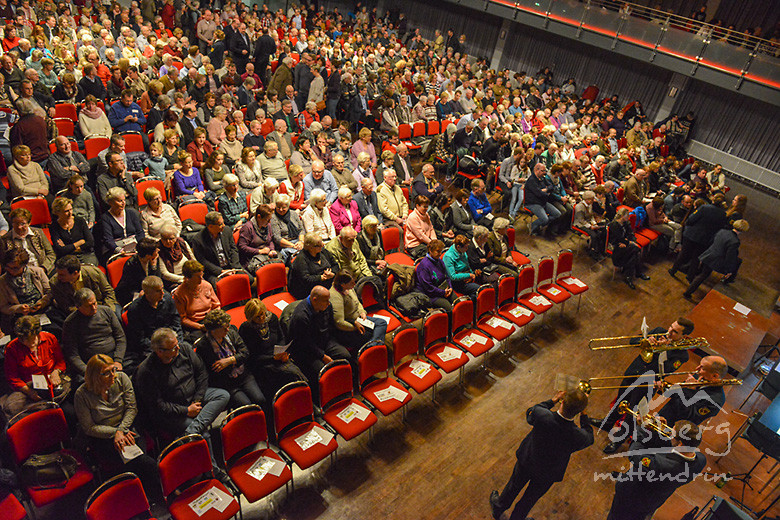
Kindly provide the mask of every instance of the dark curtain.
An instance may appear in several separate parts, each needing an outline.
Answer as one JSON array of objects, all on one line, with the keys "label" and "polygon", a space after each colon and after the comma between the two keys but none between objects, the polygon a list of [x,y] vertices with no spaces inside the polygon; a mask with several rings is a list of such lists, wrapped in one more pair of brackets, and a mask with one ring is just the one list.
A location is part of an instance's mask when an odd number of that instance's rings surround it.
[{"label": "dark curtain", "polygon": [[780,146],[780,127],[777,123],[780,113],[778,107],[744,96],[720,89],[707,83],[691,80],[687,88],[682,91],[674,112],[683,114],[693,110],[696,119],[691,138],[745,160],[774,171],[780,171]]},{"label": "dark curtain", "polygon": [[508,35],[500,67],[535,74],[544,67],[549,66],[554,74],[554,83],[561,84],[571,77],[575,78],[577,85],[577,93],[581,94],[589,85],[596,85],[600,88],[599,99],[616,94],[624,105],[633,100],[640,100],[644,106],[649,118],[652,119],[665,96],[671,72],[639,61],[519,24],[514,24]]},{"label": "dark curtain", "polygon": [[762,27],[764,34],[776,24],[780,19],[780,0],[721,0],[714,18],[722,20],[725,27],[733,23],[737,30],[741,30],[752,29],[758,26]]}]

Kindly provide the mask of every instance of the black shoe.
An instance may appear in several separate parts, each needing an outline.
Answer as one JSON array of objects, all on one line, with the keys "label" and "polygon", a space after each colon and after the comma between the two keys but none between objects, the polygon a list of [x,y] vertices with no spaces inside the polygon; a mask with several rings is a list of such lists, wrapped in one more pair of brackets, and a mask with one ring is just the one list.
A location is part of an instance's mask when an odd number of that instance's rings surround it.
[{"label": "black shoe", "polygon": [[497,490],[493,490],[490,495],[489,500],[489,504],[490,502],[492,516],[495,520],[499,520],[504,511],[499,507],[498,502],[499,498],[499,494]]},{"label": "black shoe", "polygon": [[608,454],[612,454],[617,452],[622,445],[622,441],[620,442],[611,442],[606,445],[603,450],[603,453]]},{"label": "black shoe", "polygon": [[728,285],[734,283],[735,279],[734,277],[724,277],[721,281],[724,285]]},{"label": "black shoe", "polygon": [[633,290],[637,289],[630,277],[626,277],[624,280],[627,285]]},{"label": "black shoe", "polygon": [[677,271],[673,269],[669,269],[668,272],[673,278],[676,278],[676,275]]},{"label": "black shoe", "polygon": [[645,281],[650,280],[650,278],[647,274],[643,273],[640,273],[636,274],[636,277]]},{"label": "black shoe", "polygon": [[611,428],[611,425],[607,424],[604,422],[606,418],[590,418],[590,423],[592,427],[603,430],[608,432]]}]

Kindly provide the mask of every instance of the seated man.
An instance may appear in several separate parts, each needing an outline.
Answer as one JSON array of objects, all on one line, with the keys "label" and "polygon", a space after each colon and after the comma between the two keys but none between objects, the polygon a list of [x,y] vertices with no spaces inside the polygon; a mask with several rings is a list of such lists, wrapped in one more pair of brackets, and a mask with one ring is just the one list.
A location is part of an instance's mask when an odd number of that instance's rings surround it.
[{"label": "seated man", "polygon": [[54,300],[54,314],[61,315],[61,321],[77,309],[75,294],[79,288],[87,288],[92,290],[95,295],[98,304],[113,309],[118,309],[114,290],[108,281],[105,274],[97,267],[81,263],[75,255],[67,255],[57,260],[55,264],[55,274],[51,279],[51,287]]},{"label": "seated man", "polygon": [[126,348],[126,338],[120,322],[113,308],[98,305],[95,294],[91,289],[82,288],[75,292],[74,298],[77,308],[66,319],[63,325],[62,338],[62,349],[68,368],[74,380],[79,382],[83,381],[87,361],[96,354],[105,354],[114,359],[117,369],[121,370]]},{"label": "seated man", "polygon": [[351,226],[346,226],[341,229],[337,240],[331,240],[325,245],[325,250],[329,252],[340,268],[349,271],[356,281],[360,281],[362,278],[372,276],[372,273],[362,252],[358,244],[356,243],[357,233]]},{"label": "seated man", "polygon": [[384,218],[379,207],[377,194],[374,190],[374,186],[372,180],[369,178],[364,178],[361,182],[360,188],[353,197],[353,199],[357,204],[361,218],[371,215],[377,219],[379,225],[382,225]]},{"label": "seated man", "polygon": [[423,194],[430,201],[434,201],[439,194],[443,192],[444,187],[435,179],[435,170],[432,164],[427,163],[422,165],[421,173],[416,176],[412,184],[412,190],[410,196],[412,201],[416,201],[416,197]]},{"label": "seated man", "polygon": [[163,327],[167,327],[174,331],[180,342],[184,342],[180,316],[172,297],[170,293],[164,291],[162,278],[150,275],[145,278],[142,283],[142,296],[133,300],[127,308],[127,346],[123,367],[125,373],[132,374],[140,363],[152,353],[151,340],[154,331]]},{"label": "seated man", "polygon": [[633,176],[632,176],[623,184],[624,194],[623,204],[632,208],[634,208],[643,205],[643,199],[647,196],[648,190],[647,182],[645,181],[647,174],[645,170],[641,169],[637,169]]},{"label": "seated man", "polygon": [[226,390],[209,387],[207,368],[189,345],[179,343],[176,333],[171,328],[162,328],[155,331],[151,338],[152,353],[139,366],[136,375],[136,388],[141,405],[150,423],[174,437],[190,434],[199,434],[207,437],[210,425],[228,404],[229,395]]},{"label": "seated man", "polygon": [[486,187],[485,182],[481,179],[473,179],[471,183],[471,193],[468,200],[468,205],[474,222],[483,225],[489,225],[492,221],[494,217],[492,213],[492,207],[486,196]]},{"label": "seated man", "polygon": [[[317,381],[319,373],[323,366],[336,359],[346,359],[355,365],[347,349],[335,341],[332,336],[335,325],[332,308],[330,304],[330,292],[325,287],[317,285],[313,288],[309,296],[298,304],[292,313],[288,328],[288,339],[290,343],[288,351],[309,381],[313,392],[317,393],[317,385],[312,383]],[[353,373],[358,373],[353,365]]]},{"label": "seated man", "polygon": [[595,200],[595,192],[587,190],[582,193],[582,200],[574,206],[574,215],[573,226],[578,229],[588,233],[590,242],[589,244],[588,253],[593,259],[597,260],[601,259],[605,249],[605,224],[603,219],[594,211],[593,204]]},{"label": "seated man", "polygon": [[551,223],[556,221],[561,215],[560,211],[551,203],[552,197],[550,193],[550,188],[545,181],[546,167],[541,161],[534,166],[533,174],[528,179],[525,184],[525,205],[528,210],[532,211],[537,218],[529,224],[529,228],[531,235],[538,234],[539,228],[547,226]]},{"label": "seated man", "polygon": [[70,142],[67,137],[60,135],[55,140],[56,148],[56,152],[50,155],[46,167],[51,176],[52,193],[56,193],[63,189],[66,185],[71,176],[77,173],[85,177],[89,174],[91,167],[89,163],[83,155],[77,151],[73,151]]},{"label": "seated man", "polygon": [[376,189],[379,208],[384,218],[384,224],[399,227],[403,227],[409,212],[408,203],[401,189],[396,183],[397,175],[395,170],[387,169],[384,174],[383,182]]},{"label": "seated man", "polygon": [[120,304],[124,306],[133,300],[141,290],[141,282],[149,275],[161,276],[159,257],[159,243],[156,239],[149,237],[144,237],[139,242],[136,249],[136,254],[129,259],[124,265],[121,278],[116,287],[116,294]]},{"label": "seated man", "polygon": [[[723,386],[716,385],[727,375],[728,366],[724,358],[717,356],[707,356],[702,358],[693,375],[689,375],[686,382],[701,382],[706,384],[700,388],[692,387],[686,388],[672,387],[664,393],[670,398],[660,411],[659,415],[667,425],[672,425],[681,420],[687,420],[698,425],[719,413],[725,402],[725,394]],[[715,383],[715,386],[709,386],[705,383]]]},{"label": "seated man", "polygon": [[322,189],[326,194],[329,205],[337,200],[339,186],[329,171],[325,170],[325,166],[323,162],[319,160],[313,160],[311,168],[311,173],[305,176],[303,180],[304,188],[304,194],[307,201],[313,189]]},{"label": "seated man", "polygon": [[217,277],[225,271],[232,270],[243,270],[239,260],[238,250],[230,229],[225,229],[223,214],[213,211],[208,213],[205,218],[206,227],[191,239],[191,243],[194,255],[205,267],[205,279],[215,286]]}]

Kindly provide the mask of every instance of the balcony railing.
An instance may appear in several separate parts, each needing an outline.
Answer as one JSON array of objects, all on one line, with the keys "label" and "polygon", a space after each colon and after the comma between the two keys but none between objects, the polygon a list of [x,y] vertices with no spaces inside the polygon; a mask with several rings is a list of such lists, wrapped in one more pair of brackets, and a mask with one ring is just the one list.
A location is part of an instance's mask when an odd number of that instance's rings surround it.
[{"label": "balcony railing", "polygon": [[621,42],[650,50],[650,62],[660,53],[690,62],[692,66],[691,74],[695,74],[697,67],[707,67],[734,76],[737,80],[737,88],[745,81],[751,81],[780,90],[780,45],[774,42],[639,5],[608,0],[488,0],[522,12],[543,18],[545,25],[552,21],[576,27],[578,32],[589,31],[612,39],[612,49]]}]

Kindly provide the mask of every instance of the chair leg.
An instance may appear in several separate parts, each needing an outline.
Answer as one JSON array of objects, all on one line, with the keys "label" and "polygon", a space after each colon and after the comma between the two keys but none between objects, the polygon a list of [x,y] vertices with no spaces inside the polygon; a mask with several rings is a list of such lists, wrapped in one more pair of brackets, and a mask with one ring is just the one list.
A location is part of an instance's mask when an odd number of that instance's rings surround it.
[{"label": "chair leg", "polygon": [[580,312],[579,311],[583,293],[580,293],[578,296],[578,303],[576,313]]}]

